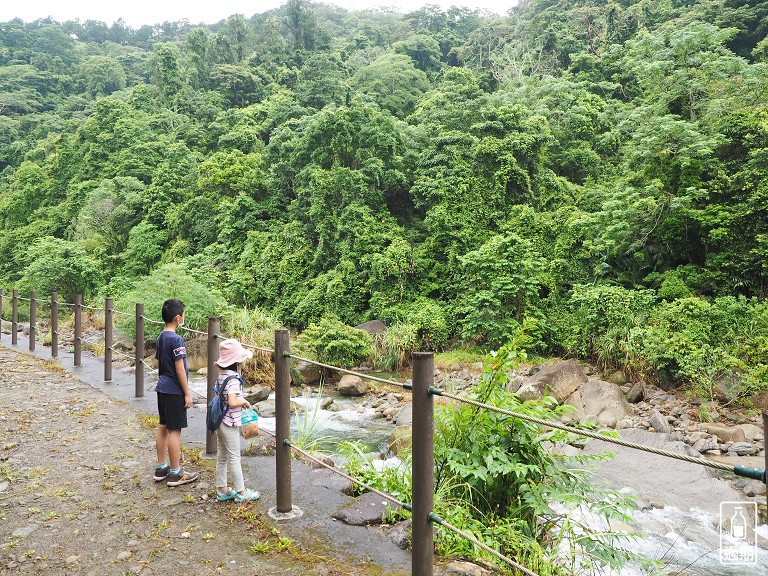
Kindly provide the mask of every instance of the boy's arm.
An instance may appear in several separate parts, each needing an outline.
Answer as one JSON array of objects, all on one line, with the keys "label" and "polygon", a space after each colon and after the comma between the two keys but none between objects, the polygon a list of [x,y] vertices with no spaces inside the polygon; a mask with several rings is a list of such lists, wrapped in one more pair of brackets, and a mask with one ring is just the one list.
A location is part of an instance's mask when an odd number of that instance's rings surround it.
[{"label": "boy's arm", "polygon": [[187,376],[184,366],[184,358],[180,358],[175,361],[176,374],[180,385],[184,394],[185,403],[184,404],[185,408],[189,408],[193,406],[191,392],[188,385]]}]

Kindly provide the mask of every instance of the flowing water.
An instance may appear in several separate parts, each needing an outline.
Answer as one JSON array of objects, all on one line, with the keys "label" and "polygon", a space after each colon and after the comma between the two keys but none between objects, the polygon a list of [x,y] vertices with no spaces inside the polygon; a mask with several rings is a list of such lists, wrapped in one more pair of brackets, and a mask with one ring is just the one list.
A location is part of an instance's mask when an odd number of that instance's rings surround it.
[{"label": "flowing water", "polygon": [[[300,440],[317,442],[317,448],[331,453],[335,453],[335,447],[346,441],[356,441],[362,444],[364,451],[382,453],[388,450],[389,436],[395,425],[383,418],[376,416],[373,408],[361,406],[365,398],[345,397],[335,394],[326,394],[339,407],[339,411],[321,410],[319,405],[322,398],[318,397],[295,396],[290,399],[297,407],[291,417],[291,436]],[[193,374],[190,378],[190,388],[205,398],[207,384],[205,378]],[[275,417],[260,417],[259,426],[271,432],[275,431]],[[274,401],[274,393],[269,397]]]}]

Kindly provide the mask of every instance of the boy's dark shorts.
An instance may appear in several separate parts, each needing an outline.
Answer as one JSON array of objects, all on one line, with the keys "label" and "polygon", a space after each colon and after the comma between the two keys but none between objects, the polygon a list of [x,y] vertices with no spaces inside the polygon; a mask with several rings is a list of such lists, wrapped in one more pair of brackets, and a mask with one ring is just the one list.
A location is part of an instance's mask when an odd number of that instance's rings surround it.
[{"label": "boy's dark shorts", "polygon": [[159,423],[169,429],[182,429],[187,427],[187,410],[184,406],[184,395],[169,394],[157,392],[157,398],[159,419]]}]

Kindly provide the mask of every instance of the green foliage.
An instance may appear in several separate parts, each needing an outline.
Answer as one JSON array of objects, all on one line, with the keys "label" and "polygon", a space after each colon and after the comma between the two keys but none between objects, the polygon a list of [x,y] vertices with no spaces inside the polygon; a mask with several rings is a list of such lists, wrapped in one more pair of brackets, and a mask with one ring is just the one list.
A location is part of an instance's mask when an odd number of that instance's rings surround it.
[{"label": "green foliage", "polygon": [[[690,316],[694,322],[709,320],[721,297],[765,298],[768,293],[768,66],[764,3],[726,2],[525,0],[500,17],[461,8],[422,7],[407,14],[347,11],[302,0],[291,0],[282,7],[247,19],[236,14],[213,26],[191,27],[182,21],[133,29],[96,22],[10,21],[0,28],[0,282],[18,283],[27,270],[26,249],[46,236],[78,244],[94,262],[95,292],[122,295],[162,263],[180,263],[209,288],[219,290],[235,305],[266,310],[279,323],[299,330],[331,313],[348,325],[379,317],[392,326],[377,342],[376,364],[397,367],[416,349],[444,349],[450,341],[491,348],[504,344],[527,316],[537,320],[536,352],[590,358],[675,383],[683,381],[708,395],[734,381],[740,395],[765,388],[762,348],[742,321],[716,342],[691,334],[669,337],[666,311],[703,297],[710,311]],[[645,345],[630,335],[639,326],[652,331]],[[751,303],[745,316],[761,317]]]},{"label": "green foliage", "polygon": [[417,350],[418,334],[416,326],[407,322],[394,322],[384,332],[373,334],[373,363],[376,370],[397,371],[409,365],[413,350]]},{"label": "green foliage", "polygon": [[[156,322],[162,322],[161,310],[163,302],[170,298],[180,299],[185,305],[185,326],[197,330],[206,330],[209,316],[220,316],[226,307],[226,302],[218,290],[212,290],[197,279],[181,265],[170,263],[156,268],[147,276],[136,281],[128,292],[118,296],[115,302],[115,309],[130,313],[135,310],[136,302],[144,303],[144,316]],[[116,325],[131,336],[135,335],[135,323],[133,318],[120,316]],[[150,334],[163,330],[161,325],[145,323],[145,333]]]},{"label": "green foliage", "polygon": [[221,329],[223,333],[240,340],[255,345],[270,347],[274,345],[274,334],[276,329],[280,328],[279,322],[263,310],[231,306],[222,314],[221,323]]},{"label": "green foliage", "polygon": [[656,299],[655,293],[650,290],[629,290],[619,286],[601,285],[580,285],[575,287],[569,305],[569,312],[553,327],[556,331],[559,345],[568,352],[584,356],[591,356],[605,366],[627,366],[630,362],[627,343],[632,329],[645,323]]},{"label": "green foliage", "polygon": [[313,357],[322,362],[343,368],[350,368],[371,356],[373,343],[370,335],[365,331],[347,326],[334,316],[323,317],[317,324],[311,324],[299,335],[299,339],[307,348]]},{"label": "green foliage", "polygon": [[97,261],[90,257],[84,249],[76,243],[51,237],[44,237],[35,241],[26,251],[26,259],[28,263],[19,282],[25,292],[33,290],[42,295],[57,291],[62,302],[73,303],[76,293],[86,298],[93,295],[102,282],[101,271]]},{"label": "green foliage", "polygon": [[[701,396],[711,399],[719,393],[732,400],[765,390],[768,386],[766,371],[768,363],[768,307],[766,303],[744,298],[723,297],[712,300],[695,297],[689,297],[661,304],[653,309],[646,323],[632,329],[627,344],[636,366],[644,370],[650,379],[664,383],[686,382]],[[727,389],[718,391],[719,385],[725,385]]]}]

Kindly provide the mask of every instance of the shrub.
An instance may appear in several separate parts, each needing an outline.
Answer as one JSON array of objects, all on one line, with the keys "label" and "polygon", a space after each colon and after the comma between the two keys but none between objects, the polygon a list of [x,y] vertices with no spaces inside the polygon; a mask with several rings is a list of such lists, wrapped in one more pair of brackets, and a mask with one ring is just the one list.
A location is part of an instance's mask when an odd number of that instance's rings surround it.
[{"label": "shrub", "polygon": [[73,302],[76,294],[81,294],[85,297],[90,296],[101,283],[101,267],[97,261],[87,254],[85,250],[76,243],[52,237],[43,237],[33,243],[27,251],[28,264],[19,285],[26,292],[34,289],[40,295],[56,291],[60,294],[60,301]]},{"label": "shrub", "polygon": [[372,338],[366,331],[347,326],[335,317],[323,317],[318,323],[309,325],[299,337],[300,342],[305,345],[310,352],[318,361],[344,368],[349,368],[370,357],[373,351],[373,343]]},{"label": "shrub", "polygon": [[560,330],[556,337],[559,344],[566,353],[592,357],[605,366],[625,366],[629,364],[627,342],[632,329],[645,323],[653,307],[656,297],[655,292],[651,290],[630,290],[619,286],[605,285],[578,285],[574,289],[565,318],[558,322]]},{"label": "shrub", "polygon": [[[221,315],[225,310],[227,305],[224,299],[218,291],[210,289],[198,281],[178,264],[170,263],[159,267],[147,276],[136,281],[131,290],[119,296],[115,303],[115,309],[127,312],[135,311],[135,305],[138,301],[144,304],[144,316],[156,322],[162,321],[161,311],[163,302],[170,298],[176,298],[184,302],[186,308],[185,319],[185,326],[199,330],[207,330],[208,317]],[[117,322],[118,327],[131,336],[135,336],[135,323],[133,318],[120,316]],[[148,333],[153,331],[150,326],[144,327]],[[154,332],[163,329],[156,326]]]},{"label": "shrub", "polygon": [[651,380],[670,383],[680,382],[688,384],[699,396],[712,397],[716,383],[731,380],[738,382],[730,394],[738,397],[766,389],[765,366],[768,362],[768,304],[744,298],[724,297],[712,300],[696,297],[690,297],[660,304],[653,309],[646,323],[631,330],[627,345],[634,364],[643,369]]},{"label": "shrub", "polygon": [[375,368],[388,371],[397,371],[409,364],[410,356],[416,347],[418,340],[418,330],[415,325],[404,322],[396,322],[385,331],[374,335],[373,340],[374,349],[373,356],[373,361]]},{"label": "shrub", "polygon": [[415,330],[415,339],[411,348],[405,350],[441,350],[447,344],[449,329],[445,311],[441,303],[435,300],[424,297],[383,311],[380,319],[393,325],[401,325],[400,331],[406,339],[406,343],[410,343],[410,331]]}]

